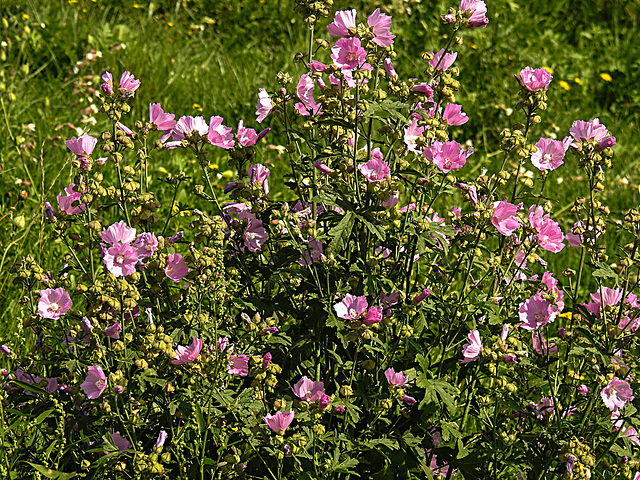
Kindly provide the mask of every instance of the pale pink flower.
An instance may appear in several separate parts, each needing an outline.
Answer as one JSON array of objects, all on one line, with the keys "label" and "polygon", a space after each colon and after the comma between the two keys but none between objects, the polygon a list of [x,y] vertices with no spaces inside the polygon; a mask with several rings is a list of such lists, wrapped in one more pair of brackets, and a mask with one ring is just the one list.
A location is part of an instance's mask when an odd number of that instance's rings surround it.
[{"label": "pale pink flower", "polygon": [[135,242],[131,245],[136,249],[139,260],[150,257],[155,252],[158,247],[158,241],[154,233],[147,232],[143,232],[137,236]]},{"label": "pale pink flower", "polygon": [[68,293],[61,287],[54,289],[45,289],[40,291],[40,296],[38,304],[38,314],[44,318],[53,319],[57,319],[66,314],[70,309],[72,305],[72,302]]},{"label": "pale pink flower", "polygon": [[571,141],[570,137],[566,137],[562,142],[547,138],[541,138],[535,145],[537,151],[531,155],[531,161],[533,165],[541,171],[548,170],[550,171],[555,169],[562,165],[565,153],[569,147]]},{"label": "pale pink flower", "polygon": [[125,243],[117,243],[105,251],[103,261],[108,271],[116,277],[130,275],[136,271],[135,266],[138,261],[138,257],[136,249],[130,245]]},{"label": "pale pink flower", "polygon": [[544,299],[540,293],[537,293],[521,304],[519,308],[519,319],[523,322],[520,326],[525,330],[534,331],[545,325],[554,321],[558,313],[557,311],[548,300]]},{"label": "pale pink flower", "polygon": [[391,18],[390,16],[380,12],[378,7],[368,18],[367,22],[370,30],[375,35],[372,42],[382,47],[389,47],[393,42],[395,35],[391,34],[390,29]]},{"label": "pale pink flower", "polygon": [[309,402],[314,402],[319,399],[324,392],[324,382],[316,382],[311,380],[307,377],[303,376],[292,388],[293,393],[302,400]]},{"label": "pale pink flower", "polygon": [[175,127],[176,123],[174,114],[166,113],[163,110],[160,103],[153,103],[149,105],[149,111],[150,123],[154,125],[157,129],[161,131],[170,131]]},{"label": "pale pink flower", "polygon": [[167,260],[167,264],[164,270],[166,275],[175,282],[180,282],[185,275],[189,272],[189,268],[184,261],[181,254],[169,254]]},{"label": "pale pink flower", "polygon": [[99,397],[107,387],[107,379],[100,366],[95,365],[88,367],[88,374],[81,386],[81,387],[89,399],[95,399]]},{"label": "pale pink flower", "polygon": [[471,343],[464,344],[462,352],[464,359],[460,360],[460,363],[468,363],[477,360],[481,355],[482,351],[482,347],[481,338],[478,330],[474,330],[469,331],[468,337]]},{"label": "pale pink flower", "polygon": [[270,170],[266,167],[261,164],[255,164],[250,166],[248,170],[248,175],[252,186],[258,184],[262,185],[264,191],[268,196],[269,192],[268,178],[270,174]]},{"label": "pale pink flower", "polygon": [[363,318],[363,323],[368,326],[371,326],[381,321],[383,316],[383,309],[380,307],[369,307],[366,315],[364,319]]},{"label": "pale pink flower", "polygon": [[316,103],[313,94],[315,87],[315,83],[309,74],[303,74],[298,83],[296,89],[297,96],[301,100],[302,104],[296,102],[295,107],[302,116],[315,115],[321,113],[321,104]]},{"label": "pale pink flower", "polygon": [[541,330],[532,332],[532,346],[534,351],[538,354],[554,354],[558,352],[558,349],[554,342],[549,342],[545,341],[543,333]]},{"label": "pale pink flower", "polygon": [[102,75],[102,79],[104,83],[101,86],[102,91],[107,95],[111,95],[113,92],[113,77],[111,73],[107,72]]},{"label": "pale pink flower", "polygon": [[222,125],[223,118],[218,116],[212,116],[210,119],[210,123],[207,134],[209,142],[213,145],[226,149],[231,149],[235,144],[233,137],[232,128]]},{"label": "pale pink flower", "polygon": [[386,72],[391,79],[398,77],[398,76],[390,58],[385,58],[384,63],[384,67]]},{"label": "pale pink flower", "polygon": [[100,232],[100,236],[103,241],[111,245],[114,245],[118,243],[122,243],[129,244],[136,239],[136,229],[128,226],[124,221],[119,221]]},{"label": "pale pink flower", "polygon": [[405,129],[404,140],[408,150],[415,153],[418,153],[416,141],[423,133],[427,127],[418,126],[418,118],[413,118],[411,124]]},{"label": "pale pink flower", "polygon": [[607,129],[597,118],[589,122],[581,121],[574,121],[570,129],[570,133],[574,140],[574,142],[570,146],[577,149],[580,143],[594,141],[598,143],[598,149],[602,150],[606,148],[615,146],[616,142],[616,138],[610,135]]},{"label": "pale pink flower", "polygon": [[558,223],[548,218],[547,218],[537,234],[538,245],[542,248],[553,253],[558,253],[566,246],[563,244],[564,236]]},{"label": "pale pink flower", "polygon": [[301,258],[296,262],[302,265],[308,266],[320,260],[322,256],[323,252],[323,245],[321,241],[312,238],[302,251]]},{"label": "pale pink flower", "polygon": [[365,296],[354,296],[350,294],[346,294],[342,301],[334,305],[334,307],[336,314],[339,318],[350,320],[355,320],[357,319],[366,313],[368,307],[368,303]]},{"label": "pale pink flower", "polygon": [[333,22],[327,26],[330,36],[345,37],[355,33],[356,25],[356,9],[349,10],[337,11]]},{"label": "pale pink flower", "polygon": [[409,380],[407,376],[405,376],[403,372],[397,372],[397,374],[393,368],[388,368],[384,373],[387,380],[390,386],[393,387],[402,388],[407,386]]},{"label": "pale pink flower", "polygon": [[257,122],[260,123],[269,115],[273,108],[274,104],[266,90],[263,88],[259,88],[259,97],[258,102],[256,108]]},{"label": "pale pink flower", "polygon": [[263,421],[268,425],[271,430],[275,432],[279,435],[284,435],[285,430],[289,427],[291,423],[294,418],[294,411],[292,410],[289,412],[277,412],[274,416],[267,412],[267,415],[263,417]]},{"label": "pale pink flower", "polygon": [[444,108],[443,117],[447,124],[453,126],[457,126],[465,124],[469,119],[465,112],[461,112],[462,105],[448,103]]},{"label": "pale pink flower", "polygon": [[432,50],[429,53],[433,54],[433,58],[429,62],[430,66],[435,69],[440,70],[445,70],[452,66],[455,61],[457,57],[457,52],[451,54],[445,53],[444,47],[438,52],[434,54]]},{"label": "pale pink flower", "polygon": [[128,440],[121,436],[119,431],[116,432],[111,434],[110,435],[112,440],[114,444],[118,449],[120,451],[124,451],[128,450],[131,446],[131,444]]},{"label": "pale pink flower", "polygon": [[196,360],[200,354],[203,345],[203,341],[197,337],[193,337],[191,345],[187,347],[180,345],[174,348],[176,355],[171,361],[172,364],[177,365],[181,364],[190,363]]},{"label": "pale pink flower", "polygon": [[237,135],[238,141],[243,147],[249,147],[255,145],[257,141],[266,135],[271,128],[268,128],[258,133],[252,128],[245,128],[241,119],[238,125]]},{"label": "pale pink flower", "polygon": [[121,328],[121,326],[119,322],[115,322],[112,326],[105,328],[104,331],[105,335],[111,338],[116,340],[120,338],[119,332]]},{"label": "pale pink flower", "polygon": [[189,139],[195,142],[199,141],[203,138],[206,138],[209,131],[209,126],[202,116],[182,116],[176,123],[170,133],[172,140],[171,142],[166,142],[164,147],[170,149],[182,146],[182,140]]},{"label": "pale pink flower", "polygon": [[358,169],[363,176],[371,183],[380,182],[391,179],[390,171],[390,168],[387,162],[382,159],[383,157],[378,147],[371,152],[371,159],[367,162],[358,166]]},{"label": "pale pink flower", "polygon": [[156,448],[160,448],[164,447],[164,445],[168,437],[168,433],[166,431],[162,430],[159,433],[155,446]]},{"label": "pale pink flower", "polygon": [[315,163],[314,161],[314,167],[322,173],[329,175],[333,173],[333,170],[330,168],[325,164],[320,161],[316,161]]},{"label": "pale pink flower", "polygon": [[412,87],[412,91],[420,93],[426,96],[431,98],[433,95],[433,89],[429,84],[425,83],[420,83],[418,84],[417,84]]},{"label": "pale pink flower", "polygon": [[360,39],[353,37],[351,38],[342,38],[338,40],[332,48],[332,53],[331,57],[336,65],[344,69],[351,70],[357,69],[365,63],[367,53],[364,48],[361,47]]},{"label": "pale pink flower", "polygon": [[97,138],[94,137],[84,132],[80,137],[76,138],[75,136],[65,142],[66,145],[73,154],[80,157],[87,157],[91,155],[97,143]]},{"label": "pale pink flower", "polygon": [[520,228],[521,224],[519,218],[516,216],[519,209],[517,206],[510,203],[505,200],[494,204],[495,209],[492,218],[492,223],[502,235],[509,236],[516,230]]},{"label": "pale pink flower", "polygon": [[133,74],[125,70],[121,76],[119,84],[120,84],[120,88],[124,89],[125,93],[132,93],[136,91],[139,87],[141,83],[140,80],[136,80]]},{"label": "pale pink flower", "polygon": [[238,355],[232,354],[229,358],[229,364],[227,369],[227,373],[232,375],[239,376],[247,376],[249,372],[248,365],[249,357],[245,355]]},{"label": "pale pink flower", "polygon": [[603,389],[600,393],[606,407],[613,411],[621,410],[626,404],[628,402],[634,400],[633,392],[628,382],[617,377],[614,377]]},{"label": "pale pink flower", "polygon": [[439,167],[442,172],[448,173],[452,170],[462,168],[465,164],[468,153],[465,151],[459,143],[455,141],[443,142],[436,141],[430,146],[425,148],[423,152],[424,157]]},{"label": "pale pink flower", "polygon": [[540,90],[547,90],[548,87],[553,77],[545,68],[533,69],[527,65],[518,75],[514,76],[521,86],[532,92]]},{"label": "pale pink flower", "polygon": [[590,294],[591,300],[593,301],[585,305],[588,311],[594,315],[599,317],[602,306],[605,308],[616,305],[622,300],[622,291],[619,289],[613,289],[606,287],[602,287],[595,293]]},{"label": "pale pink flower", "polygon": [[471,16],[465,25],[468,28],[485,28],[489,21],[486,17],[487,9],[485,2],[477,0],[460,0],[459,6],[459,10],[466,12],[470,12]]},{"label": "pale pink flower", "polygon": [[[68,215],[73,215],[81,212],[86,209],[86,203],[79,203],[82,195],[80,192],[76,192],[73,190],[76,185],[72,183],[64,189],[65,196],[60,193],[56,196],[60,210],[64,212]],[[72,204],[78,202],[75,206]]]},{"label": "pale pink flower", "polygon": [[255,215],[249,212],[242,212],[240,215],[240,220],[247,219],[248,223],[243,233],[244,246],[251,252],[255,252],[261,250],[268,237],[267,231],[263,226],[262,221],[256,218]]}]

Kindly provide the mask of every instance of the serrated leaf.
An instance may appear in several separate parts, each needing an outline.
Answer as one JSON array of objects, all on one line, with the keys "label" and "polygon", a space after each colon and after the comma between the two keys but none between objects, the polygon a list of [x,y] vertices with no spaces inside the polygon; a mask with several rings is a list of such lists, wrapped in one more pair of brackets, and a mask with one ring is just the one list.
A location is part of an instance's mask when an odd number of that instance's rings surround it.
[{"label": "serrated leaf", "polygon": [[362,215],[358,215],[357,218],[361,220],[367,229],[380,240],[383,241],[386,239],[386,234],[384,228],[381,224],[377,223],[373,223],[369,217]]},{"label": "serrated leaf", "polygon": [[607,278],[611,278],[618,279],[619,277],[617,273],[608,265],[602,262],[596,262],[596,269],[592,273],[592,277]]},{"label": "serrated leaf", "polygon": [[334,237],[333,241],[331,244],[333,252],[338,253],[343,250],[348,242],[352,230],[355,223],[356,216],[353,211],[347,211],[339,223],[329,231],[329,235]]},{"label": "serrated leaf", "polygon": [[26,462],[30,465],[42,475],[46,478],[54,480],[56,479],[67,480],[72,478],[77,475],[74,473],[66,473],[51,469],[42,465],[35,464],[30,462]]},{"label": "serrated leaf", "polygon": [[446,409],[451,413],[456,407],[454,395],[457,394],[457,389],[446,381],[438,379],[427,379],[423,372],[417,376],[416,386],[426,389],[424,398],[418,407],[422,409],[429,404],[434,404],[438,405],[443,404]]}]

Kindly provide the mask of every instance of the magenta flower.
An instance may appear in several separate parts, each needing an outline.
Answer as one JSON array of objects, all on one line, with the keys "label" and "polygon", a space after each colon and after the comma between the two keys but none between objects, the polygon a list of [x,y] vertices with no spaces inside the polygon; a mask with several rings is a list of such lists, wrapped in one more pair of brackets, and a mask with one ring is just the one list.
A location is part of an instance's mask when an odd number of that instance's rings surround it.
[{"label": "magenta flower", "polygon": [[313,92],[315,88],[315,83],[308,73],[301,76],[301,77],[297,85],[296,90],[297,95],[302,103],[298,102],[294,106],[300,115],[306,116],[320,114],[322,105],[317,103],[316,102],[313,96]]},{"label": "magenta flower", "polygon": [[600,393],[606,407],[613,411],[621,410],[626,404],[628,402],[634,400],[633,392],[628,382],[617,377],[614,377],[603,389]]},{"label": "magenta flower", "polygon": [[[387,162],[382,159],[382,155],[376,156],[375,159],[372,151],[372,158],[367,162],[358,166],[359,171],[370,183],[386,181],[391,179],[390,168]],[[374,149],[377,150],[379,153],[379,149]]]},{"label": "magenta flower", "polygon": [[284,431],[289,427],[291,423],[294,418],[294,412],[292,409],[289,413],[285,412],[277,412],[274,416],[269,413],[263,418],[264,422],[268,425],[270,429],[277,433],[279,435],[284,435]]},{"label": "magenta flower", "polygon": [[445,53],[444,48],[438,52],[434,54],[433,51],[428,52],[434,55],[432,59],[429,62],[430,66],[435,69],[440,70],[445,70],[452,66],[455,61],[457,57],[457,52],[451,54]]},{"label": "magenta flower", "polygon": [[307,377],[303,376],[292,388],[293,393],[302,400],[309,402],[314,402],[320,399],[324,391],[324,382],[316,382],[311,380]]},{"label": "magenta flower", "polygon": [[525,330],[534,331],[545,325],[554,321],[558,313],[557,309],[553,308],[552,304],[548,300],[544,299],[540,293],[537,293],[521,304],[519,308],[519,319],[523,322],[520,326]]},{"label": "magenta flower", "polygon": [[250,166],[248,170],[248,175],[252,186],[258,184],[262,185],[264,191],[268,196],[269,192],[268,178],[270,174],[270,170],[266,167],[261,164],[255,164]]},{"label": "magenta flower", "polygon": [[103,261],[108,271],[117,277],[129,275],[135,272],[135,266],[138,261],[138,257],[136,249],[128,244],[124,243],[118,243],[107,249],[103,257]]},{"label": "magenta flower", "polygon": [[366,315],[364,319],[363,318],[363,323],[368,326],[371,326],[381,321],[383,316],[383,307],[369,307]]},{"label": "magenta flower", "polygon": [[329,175],[333,173],[333,170],[330,168],[325,164],[320,161],[316,161],[315,163],[314,161],[314,167],[322,173]]},{"label": "magenta flower", "polygon": [[[68,187],[64,189],[65,195],[63,196],[61,192],[56,196],[60,210],[68,215],[73,215],[81,212],[86,209],[86,203],[79,203],[82,195],[80,192],[76,192],[72,189],[76,186],[72,182]],[[76,203],[76,205],[72,204]]]},{"label": "magenta flower", "polygon": [[113,92],[113,77],[111,73],[107,72],[102,75],[103,84],[101,84],[101,88],[104,93],[110,96]]},{"label": "magenta flower", "polygon": [[436,141],[430,146],[425,148],[423,152],[424,157],[439,167],[442,172],[448,173],[452,170],[461,168],[465,165],[468,154],[457,141],[442,142]]},{"label": "magenta flower", "polygon": [[158,241],[154,233],[144,232],[137,236],[135,242],[131,245],[136,249],[137,255],[139,260],[152,256],[156,250],[158,246]]},{"label": "magenta flower", "polygon": [[610,136],[607,129],[597,118],[589,122],[581,121],[574,121],[570,129],[570,133],[574,140],[574,142],[570,146],[577,149],[580,143],[594,141],[598,143],[598,149],[603,150],[608,147],[613,147],[616,143],[616,137]]},{"label": "magenta flower", "polygon": [[569,136],[562,141],[558,141],[546,138],[541,138],[535,145],[537,150],[532,154],[531,159],[532,164],[541,171],[548,170],[550,171],[555,169],[562,165],[565,153],[569,147],[571,141]]},{"label": "magenta flower", "polygon": [[258,102],[256,108],[257,122],[260,123],[269,115],[273,108],[274,104],[267,92],[264,88],[259,88],[259,97]]},{"label": "magenta flower", "polygon": [[495,209],[492,218],[492,223],[500,233],[506,236],[510,235],[521,226],[519,218],[516,216],[519,209],[517,206],[509,203],[506,199],[495,204]]},{"label": "magenta flower", "polygon": [[357,319],[366,313],[368,306],[368,304],[365,296],[359,296],[357,297],[347,293],[342,301],[334,305],[334,308],[338,317],[343,319],[352,320]]},{"label": "magenta flower", "polygon": [[532,92],[543,90],[547,90],[548,87],[553,77],[545,68],[533,69],[527,65],[520,73],[521,74],[515,76],[516,79],[522,87]]},{"label": "magenta flower", "polygon": [[554,342],[547,342],[544,338],[543,332],[541,330],[532,332],[532,345],[533,349],[536,353],[540,355],[545,354],[554,354],[558,352],[558,349]]},{"label": "magenta flower", "polygon": [[397,374],[393,368],[388,368],[384,373],[387,380],[390,386],[393,387],[402,388],[407,386],[409,379],[401,372],[397,372]]},{"label": "magenta flower", "polygon": [[361,47],[360,39],[353,37],[351,38],[342,38],[338,40],[332,48],[332,53],[331,57],[337,66],[347,70],[353,70],[358,68],[365,63],[367,53],[364,48]]},{"label": "magenta flower", "polygon": [[578,393],[582,395],[583,396],[587,396],[590,392],[590,390],[588,386],[583,384],[577,388]]},{"label": "magenta flower", "polygon": [[[584,234],[575,234],[570,231],[566,234],[566,238],[568,242],[569,246],[576,248],[581,247],[585,240]],[[583,221],[578,221],[573,226],[572,230],[579,227],[583,229],[592,233],[594,229],[591,223],[587,229]],[[592,242],[600,237],[601,232],[596,232],[595,235],[587,237],[587,241]]]},{"label": "magenta flower", "polygon": [[223,118],[218,116],[212,116],[210,119],[210,125],[208,131],[208,139],[211,144],[226,149],[231,149],[235,144],[233,137],[232,128],[222,125]]},{"label": "magenta flower", "polygon": [[105,335],[111,338],[116,340],[120,338],[119,332],[121,328],[121,326],[119,322],[115,322],[112,326],[105,328],[104,331]]},{"label": "magenta flower", "polygon": [[66,314],[70,309],[72,305],[72,302],[68,293],[61,287],[54,289],[46,289],[40,291],[40,298],[38,304],[38,314],[44,318],[53,319],[57,319]]},{"label": "magenta flower", "polygon": [[485,2],[476,0],[460,0],[459,6],[459,10],[466,12],[470,12],[470,17],[465,26],[468,28],[485,28],[489,21],[486,17],[487,9]]},{"label": "magenta flower", "polygon": [[468,363],[477,360],[481,355],[482,351],[482,347],[481,338],[478,330],[474,330],[469,331],[468,337],[471,343],[464,344],[462,352],[464,359],[460,360],[460,363]]},{"label": "magenta flower", "polygon": [[88,374],[81,386],[82,389],[89,399],[95,399],[99,397],[107,387],[107,379],[100,366],[95,365],[88,367]]},{"label": "magenta flower", "polygon": [[84,132],[80,137],[76,138],[75,136],[65,142],[66,145],[72,153],[79,157],[87,157],[91,155],[94,150],[98,139]]},{"label": "magenta flower", "polygon": [[447,124],[453,126],[457,126],[465,124],[469,120],[467,115],[461,111],[462,105],[448,103],[444,108],[443,117]]},{"label": "magenta flower", "polygon": [[111,245],[119,243],[129,244],[136,239],[136,228],[128,227],[124,221],[119,221],[100,232],[100,236],[103,241]]},{"label": "magenta flower", "polygon": [[267,369],[269,366],[272,360],[272,354],[269,352],[268,352],[263,356],[262,363],[262,367],[263,369]]},{"label": "magenta flower", "polygon": [[328,395],[324,393],[323,392],[318,400],[318,408],[321,410],[326,410],[329,406],[331,402],[331,397]]},{"label": "magenta flower", "polygon": [[225,337],[219,337],[216,342],[216,348],[220,351],[218,352],[223,352],[226,348],[229,342],[229,340],[227,336],[223,336]]},{"label": "magenta flower", "polygon": [[114,444],[118,449],[120,451],[124,451],[128,450],[131,446],[131,443],[126,439],[120,435],[119,431],[116,432],[111,434],[110,435],[112,440]]},{"label": "magenta flower", "polygon": [[167,264],[164,270],[166,275],[175,282],[180,282],[183,278],[189,271],[188,267],[184,261],[181,254],[169,254],[167,260]]},{"label": "magenta flower", "polygon": [[304,250],[302,250],[301,258],[296,262],[302,265],[308,266],[318,261],[322,258],[323,250],[323,246],[322,242],[315,239],[311,239]]},{"label": "magenta flower", "polygon": [[11,351],[9,347],[5,344],[1,344],[3,345],[0,345],[0,351],[6,355],[6,356],[10,356],[12,352]]},{"label": "magenta flower", "polygon": [[553,253],[558,253],[566,246],[563,244],[564,236],[558,223],[548,218],[547,218],[537,234],[538,245],[542,248]]},{"label": "magenta flower", "polygon": [[238,355],[232,354],[229,358],[229,364],[227,369],[227,373],[232,375],[239,376],[247,376],[249,372],[248,364],[249,362],[249,357],[245,355]]},{"label": "magenta flower", "polygon": [[163,110],[160,103],[153,103],[149,105],[149,113],[150,123],[155,126],[157,130],[164,131],[170,131],[175,127],[176,123],[174,114],[166,113]]},{"label": "magenta flower", "polygon": [[243,234],[244,246],[251,252],[260,251],[268,236],[267,232],[263,225],[262,221],[258,219],[251,212],[244,212],[239,215],[241,220],[245,219],[249,220]]},{"label": "magenta flower", "polygon": [[356,9],[351,10],[337,11],[333,22],[327,26],[330,36],[345,37],[355,33],[356,25],[355,18],[356,20]]},{"label": "magenta flower", "polygon": [[398,76],[390,58],[386,58],[384,61],[384,67],[386,72],[391,79],[395,78]]},{"label": "magenta flower", "polygon": [[367,22],[370,30],[374,35],[372,42],[382,47],[389,47],[393,42],[395,35],[391,34],[390,29],[391,18],[390,16],[380,12],[378,7],[368,18]]},{"label": "magenta flower", "polygon": [[133,74],[125,70],[121,76],[119,84],[121,89],[124,89],[125,93],[131,94],[137,90],[141,84],[140,80],[136,80]]},{"label": "magenta flower", "polygon": [[197,337],[193,337],[191,345],[187,347],[180,345],[174,348],[176,355],[170,362],[175,365],[190,363],[196,360],[200,354],[203,345],[203,341]]}]

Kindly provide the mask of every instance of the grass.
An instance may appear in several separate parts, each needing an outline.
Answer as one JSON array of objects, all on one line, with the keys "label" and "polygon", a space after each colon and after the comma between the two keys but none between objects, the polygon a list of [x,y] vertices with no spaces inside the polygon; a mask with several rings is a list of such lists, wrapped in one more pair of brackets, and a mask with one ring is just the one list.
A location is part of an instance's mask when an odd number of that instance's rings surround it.
[{"label": "grass", "polygon": [[[2,48],[0,68],[0,193],[0,338],[16,332],[14,322],[21,293],[12,286],[8,271],[20,256],[33,253],[47,270],[59,270],[64,252],[60,241],[44,244],[49,234],[40,217],[44,201],[55,203],[55,196],[73,177],[64,140],[76,134],[76,128],[90,128],[95,135],[107,124],[93,125],[94,91],[104,70],[118,74],[128,69],[143,81],[129,118],[146,118],[149,102],[160,102],[166,110],[181,115],[221,115],[230,126],[242,119],[252,127],[258,88],[276,89],[275,74],[281,70],[299,74],[304,70],[293,62],[294,53],[305,48],[306,29],[293,11],[293,0],[230,1],[224,0],[135,2],[100,0],[7,0],[0,5]],[[516,1],[489,2],[489,27],[465,33],[458,59],[462,88],[457,97],[471,121],[460,130],[459,141],[471,139],[477,151],[462,177],[496,161],[500,131],[520,119],[514,110],[518,88],[512,76],[525,66],[552,68],[555,80],[549,90],[549,108],[534,135],[565,137],[573,120],[599,117],[618,139],[616,169],[609,175],[605,195],[614,219],[639,202],[640,104],[638,1]],[[419,77],[424,67],[420,59],[422,52],[441,49],[447,39],[438,17],[454,4],[441,1],[350,2],[335,0],[334,10],[354,7],[365,13],[380,5],[393,15],[392,30],[397,36],[395,67],[401,77]],[[546,193],[559,210],[567,209],[577,194],[586,194],[586,187],[572,158]],[[181,151],[171,151],[159,155],[153,169],[161,175],[182,170],[197,177],[197,163]],[[288,169],[275,150],[264,148],[257,158],[274,169],[272,189],[278,198],[291,198],[281,179]],[[227,170],[225,153],[220,150],[212,159],[222,172]],[[274,120],[268,143],[284,144]],[[327,52],[319,52],[318,58],[328,58]]]}]

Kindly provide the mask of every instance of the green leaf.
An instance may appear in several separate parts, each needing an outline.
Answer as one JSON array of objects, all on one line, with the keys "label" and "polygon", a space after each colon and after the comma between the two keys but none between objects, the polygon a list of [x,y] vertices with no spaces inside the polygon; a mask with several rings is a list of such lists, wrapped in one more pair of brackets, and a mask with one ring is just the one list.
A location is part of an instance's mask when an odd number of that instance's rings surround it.
[{"label": "green leaf", "polygon": [[361,215],[357,215],[357,218],[361,220],[368,230],[380,240],[383,241],[386,239],[386,236],[384,228],[381,224],[377,223],[373,223],[371,217]]},{"label": "green leaf", "polygon": [[29,462],[26,462],[30,465],[42,475],[46,478],[51,479],[57,479],[64,480],[71,479],[77,475],[74,473],[65,473],[55,470],[51,469],[47,467]]},{"label": "green leaf", "polygon": [[12,380],[12,381],[21,387],[33,393],[40,394],[48,394],[48,392],[40,388],[22,381],[16,380]]},{"label": "green leaf", "polygon": [[340,222],[329,231],[329,235],[333,236],[334,240],[331,244],[333,252],[338,253],[345,248],[346,244],[347,244],[356,219],[356,214],[352,211],[347,211]]},{"label": "green leaf", "polygon": [[349,474],[354,475],[360,477],[355,471],[349,470],[350,468],[354,468],[360,463],[356,458],[350,458],[333,467],[335,472]]},{"label": "green leaf", "polygon": [[418,407],[422,409],[429,404],[434,404],[438,405],[443,404],[446,409],[451,413],[456,407],[455,399],[454,397],[457,393],[457,389],[446,381],[438,379],[430,379],[426,378],[425,374],[423,373],[418,375],[416,383],[418,387],[426,389],[424,398]]},{"label": "green leaf", "polygon": [[596,269],[592,273],[592,277],[608,278],[612,278],[617,280],[619,277],[617,273],[608,265],[602,262],[596,262]]}]

